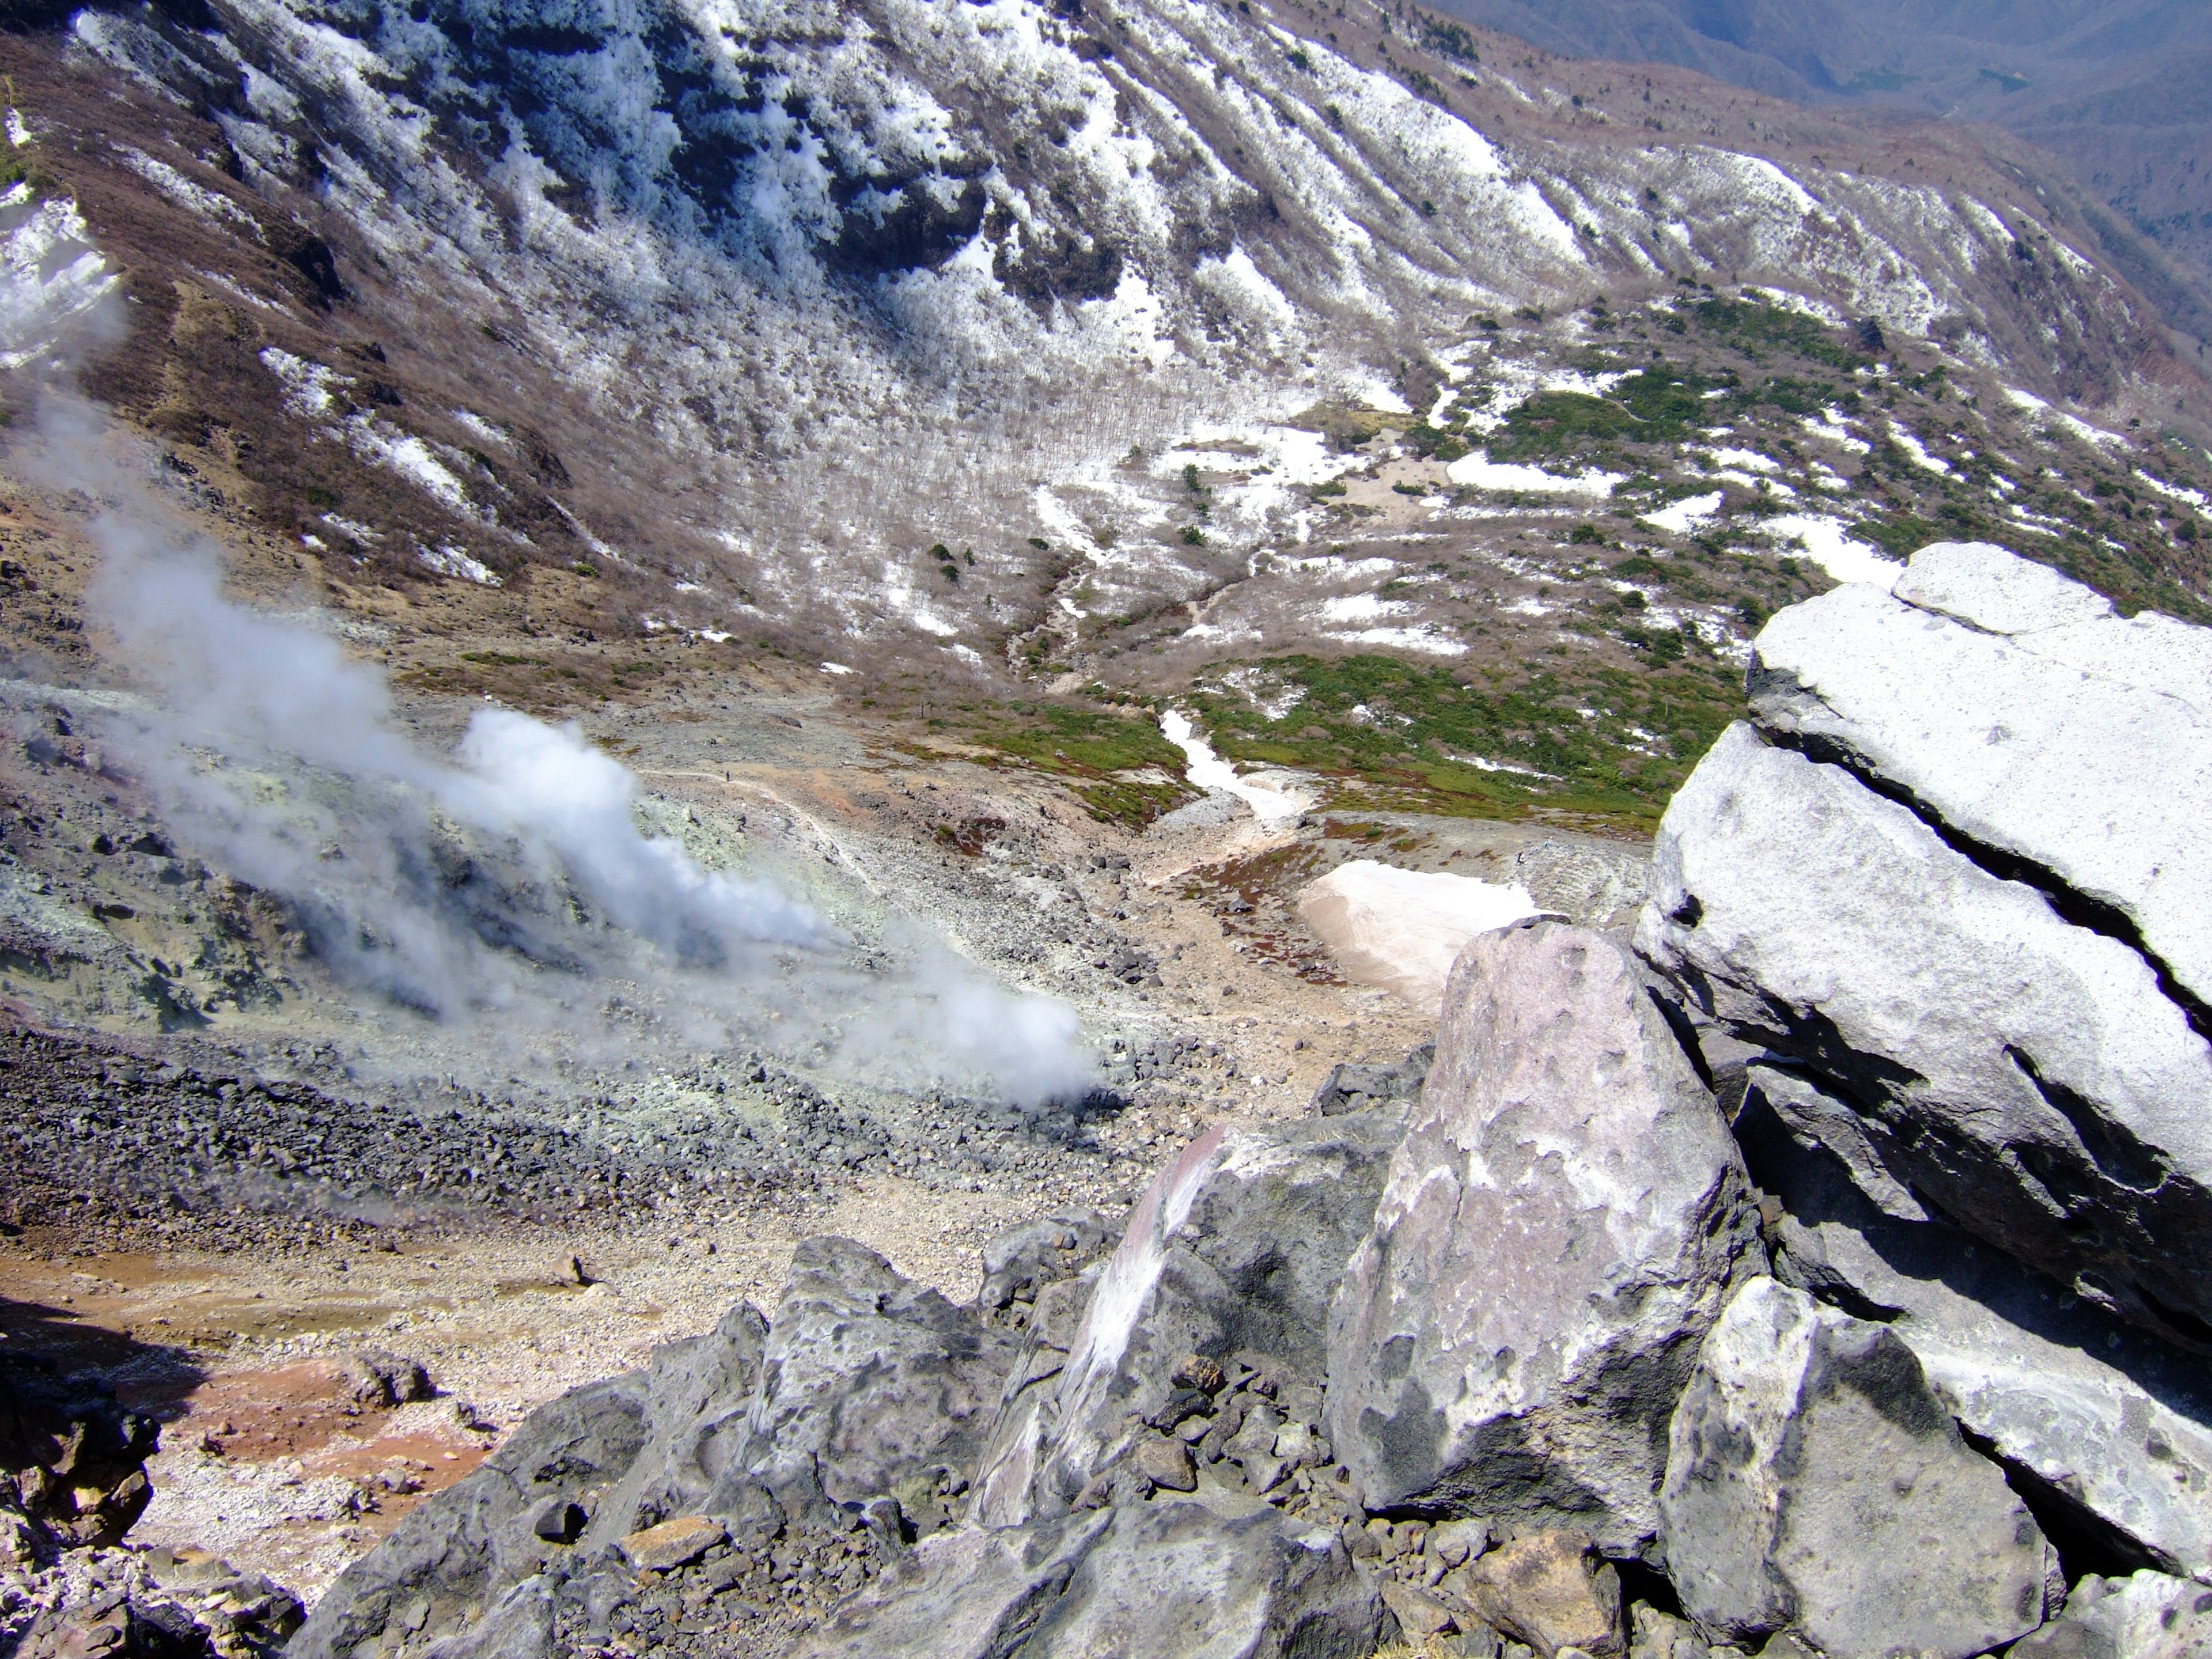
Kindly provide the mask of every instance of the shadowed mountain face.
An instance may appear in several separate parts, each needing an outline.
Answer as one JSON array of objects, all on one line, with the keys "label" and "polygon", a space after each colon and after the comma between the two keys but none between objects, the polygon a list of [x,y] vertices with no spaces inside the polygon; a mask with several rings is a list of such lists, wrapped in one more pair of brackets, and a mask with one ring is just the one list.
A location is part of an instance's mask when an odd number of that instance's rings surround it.
[{"label": "shadowed mountain face", "polygon": [[[1519,0],[1448,0],[1454,15],[1572,56],[1679,65],[1772,95],[1805,101],[1846,100],[1901,113],[1996,125],[2048,149],[2068,163],[2082,186],[2118,217],[2106,235],[2140,284],[2154,292],[2177,323],[2202,336],[2212,330],[2212,167],[2198,165],[2212,138],[2212,10],[2187,0],[1972,0],[1936,5],[1899,0],[1565,0],[1556,5]],[[2126,248],[2124,226],[2150,240],[2160,255]]]}]

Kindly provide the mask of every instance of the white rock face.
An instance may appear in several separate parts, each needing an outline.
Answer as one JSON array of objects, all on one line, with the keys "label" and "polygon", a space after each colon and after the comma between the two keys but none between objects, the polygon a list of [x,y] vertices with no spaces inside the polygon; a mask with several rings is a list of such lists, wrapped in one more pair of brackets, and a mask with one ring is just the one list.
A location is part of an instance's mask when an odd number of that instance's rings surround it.
[{"label": "white rock face", "polygon": [[1527,890],[1447,873],[1407,871],[1371,860],[1350,860],[1304,887],[1297,896],[1298,911],[1316,936],[1328,945],[1348,978],[1390,990],[1415,1007],[1429,1012],[1437,1008],[1454,960],[1473,936],[1543,914]]},{"label": "white rock face", "polygon": [[1686,1610],[1708,1632],[1748,1643],[1786,1628],[1830,1659],[1879,1659],[1901,1653],[1968,1659],[2035,1629],[2043,1620],[2047,1544],[1996,1466],[1968,1449],[1905,1345],[1882,1326],[1851,1318],[1764,1276],[1743,1286],[1707,1337],[1699,1364],[1672,1419],[1662,1507],[1669,1571]]},{"label": "white rock face", "polygon": [[2192,1340],[2212,1309],[2201,1265],[2212,1237],[2212,1053],[2139,952],[2117,939],[2068,923],[2036,889],[1995,876],[1950,847],[1913,812],[1871,792],[1844,769],[1768,745],[1747,726],[1727,732],[1668,808],[1656,851],[1654,899],[1639,929],[1638,948],[1738,1036],[1788,1057],[1848,1103],[1888,1176],[1964,1227],[2166,1334]]},{"label": "white rock face", "polygon": [[2133,933],[2198,1005],[2212,1000],[2212,816],[2200,809],[2212,801],[2212,634],[2151,613],[2124,620],[2102,597],[2054,571],[1989,545],[1940,544],[1918,552],[1891,595],[1867,585],[1850,585],[1778,614],[1758,636],[1751,678],[1755,717],[1762,728],[1905,792],[1958,835],[2020,861],[2112,917],[2097,925]]},{"label": "white rock face", "polygon": [[2073,1589],[2063,1615],[2010,1650],[2020,1659],[2202,1659],[2212,1651],[2212,1593],[2201,1583],[2139,1571],[2127,1577],[2087,1577]]},{"label": "white rock face", "polygon": [[1475,937],[1460,957],[1446,994],[1436,1063],[1390,1171],[1371,1237],[1352,1258],[1330,1316],[1329,1438],[1372,1509],[1417,1504],[1556,1526],[1569,1516],[1611,1554],[1635,1553],[1656,1534],[1657,1442],[1703,1337],[1736,1278],[1764,1264],[1747,1212],[1745,1176],[1717,1108],[1618,945],[1594,931],[1542,922]]},{"label": "white rock face", "polygon": [[2176,1353],[1942,1221],[1875,1206],[1861,1189],[1860,1172],[1835,1153],[1827,1122],[1850,1111],[1839,1101],[1808,1112],[1814,1089],[1802,1079],[1755,1064],[1735,1128],[1753,1180],[1785,1206],[1777,1230],[1777,1273],[1829,1301],[1880,1317],[1917,1356],[1931,1385],[1964,1428],[2008,1466],[2034,1479],[2080,1531],[2172,1572],[2212,1574],[2212,1398],[2199,1360]]}]

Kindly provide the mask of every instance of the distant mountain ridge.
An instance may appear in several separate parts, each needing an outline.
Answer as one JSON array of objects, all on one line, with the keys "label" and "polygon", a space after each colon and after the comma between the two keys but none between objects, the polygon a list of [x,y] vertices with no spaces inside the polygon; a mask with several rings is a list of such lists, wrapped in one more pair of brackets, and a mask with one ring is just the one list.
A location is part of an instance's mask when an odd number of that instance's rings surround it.
[{"label": "distant mountain ridge", "polygon": [[2212,334],[2212,170],[2197,160],[2212,155],[2212,9],[2185,0],[1960,0],[1936,5],[1896,0],[1442,0],[1453,15],[1569,56],[1680,65],[1747,88],[1807,103],[1844,102],[1899,113],[1996,125],[2047,149],[2069,164],[2083,189],[2168,258],[2147,260],[2118,234],[2108,237],[2137,282],[2156,295],[2173,321],[2203,338]]}]

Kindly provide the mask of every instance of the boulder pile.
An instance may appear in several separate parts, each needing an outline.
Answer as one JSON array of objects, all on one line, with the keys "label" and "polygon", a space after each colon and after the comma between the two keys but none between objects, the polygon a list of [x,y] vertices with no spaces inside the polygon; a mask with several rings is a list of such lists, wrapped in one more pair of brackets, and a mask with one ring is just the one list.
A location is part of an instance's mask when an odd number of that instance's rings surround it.
[{"label": "boulder pile", "polygon": [[1209,1129],[1163,1169],[1127,1217],[1050,1217],[993,1243],[975,1303],[958,1307],[846,1240],[810,1241],[771,1316],[739,1305],[714,1332],[552,1404],[342,1578],[293,1643],[297,1659],[469,1659],[607,1651],[939,1659],[1091,1659],[1103,1654],[1363,1659],[1393,1640],[1485,1659],[2177,1659],[2212,1650],[2212,635],[2156,617],[2121,617],[2088,590],[1995,548],[1937,545],[1916,556],[1893,592],[1848,586],[1777,617],[1756,642],[1750,720],[1726,734],[1667,813],[1650,903],[1633,937],[1538,920],[1475,937],[1451,969],[1435,1048],[1398,1079],[1335,1077],[1303,1121]]},{"label": "boulder pile", "polygon": [[201,1552],[118,1547],[153,1496],[143,1465],[158,1444],[158,1425],[152,1418],[125,1409],[108,1386],[92,1376],[63,1376],[35,1356],[0,1354],[0,1654],[26,1659],[269,1659],[301,1624],[305,1608],[282,1586]]}]

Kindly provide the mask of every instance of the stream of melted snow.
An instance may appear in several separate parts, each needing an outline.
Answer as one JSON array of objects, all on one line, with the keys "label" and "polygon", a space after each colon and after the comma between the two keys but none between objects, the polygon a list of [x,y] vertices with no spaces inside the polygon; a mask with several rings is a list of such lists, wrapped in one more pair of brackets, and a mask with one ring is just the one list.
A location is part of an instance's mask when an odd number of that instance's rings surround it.
[{"label": "stream of melted snow", "polygon": [[1271,824],[1295,817],[1310,804],[1300,796],[1264,782],[1241,777],[1231,764],[1218,757],[1186,714],[1170,708],[1159,717],[1164,736],[1187,756],[1186,778],[1195,788],[1227,793],[1244,801],[1264,823]]}]

